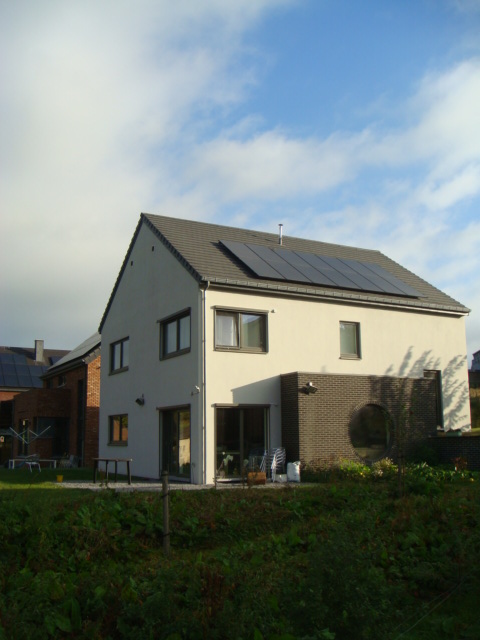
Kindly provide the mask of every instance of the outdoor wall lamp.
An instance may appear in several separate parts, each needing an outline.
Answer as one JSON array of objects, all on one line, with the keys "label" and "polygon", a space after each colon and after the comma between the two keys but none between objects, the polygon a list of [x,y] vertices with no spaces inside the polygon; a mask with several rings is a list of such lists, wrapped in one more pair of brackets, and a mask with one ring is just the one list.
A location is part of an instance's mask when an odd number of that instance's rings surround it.
[{"label": "outdoor wall lamp", "polygon": [[318,389],[311,381],[310,381],[306,383],[305,387],[303,387],[303,390],[307,395],[316,393]]},{"label": "outdoor wall lamp", "polygon": [[145,403],[144,394],[141,394],[143,395],[135,400],[135,401],[139,406],[143,406]]}]

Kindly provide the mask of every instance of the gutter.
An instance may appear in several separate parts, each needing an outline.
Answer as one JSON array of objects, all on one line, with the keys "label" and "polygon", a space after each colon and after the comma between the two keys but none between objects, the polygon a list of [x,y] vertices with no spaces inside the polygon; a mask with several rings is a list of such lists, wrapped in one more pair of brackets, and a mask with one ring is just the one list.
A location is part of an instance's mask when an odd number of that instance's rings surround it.
[{"label": "gutter", "polygon": [[344,292],[305,288],[247,281],[242,281],[225,278],[209,278],[208,285],[214,284],[220,288],[231,288],[242,289],[252,294],[252,290],[265,291],[270,294],[274,293],[318,300],[320,298],[326,301],[344,301],[357,304],[373,304],[377,306],[398,308],[413,311],[423,311],[452,314],[450,315],[468,316],[471,310],[467,307],[459,306],[440,305],[418,302],[412,299],[407,304],[402,300],[391,299],[373,295],[367,295],[361,296]]},{"label": "gutter", "polygon": [[203,406],[202,410],[203,416],[202,434],[203,446],[203,484],[207,485],[207,446],[206,423],[207,416],[206,415],[206,294],[210,284],[208,280],[202,290],[202,333],[203,347],[202,354],[203,352],[202,373],[202,398]]}]

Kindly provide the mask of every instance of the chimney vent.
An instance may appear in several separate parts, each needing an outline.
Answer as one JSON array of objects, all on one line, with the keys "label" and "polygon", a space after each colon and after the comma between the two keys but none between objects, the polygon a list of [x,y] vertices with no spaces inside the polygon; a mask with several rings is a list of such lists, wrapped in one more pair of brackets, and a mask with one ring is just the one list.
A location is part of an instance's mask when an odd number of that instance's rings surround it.
[{"label": "chimney vent", "polygon": [[35,361],[38,362],[43,362],[44,358],[44,340],[35,340]]},{"label": "chimney vent", "polygon": [[282,245],[283,243],[283,224],[280,223],[278,226],[279,226],[279,237],[278,241],[279,245]]}]

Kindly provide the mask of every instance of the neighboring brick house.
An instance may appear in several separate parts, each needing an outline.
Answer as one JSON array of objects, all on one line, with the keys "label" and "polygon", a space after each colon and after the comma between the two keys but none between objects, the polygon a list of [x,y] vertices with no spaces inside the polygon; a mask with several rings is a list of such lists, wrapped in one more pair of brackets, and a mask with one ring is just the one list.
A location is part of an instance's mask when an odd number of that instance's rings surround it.
[{"label": "neighboring brick house", "polygon": [[14,404],[14,422],[17,433],[25,433],[25,439],[30,441],[28,446],[19,439],[15,441],[13,455],[38,453],[41,458],[57,458],[74,455],[82,466],[91,466],[93,458],[98,455],[98,434],[100,391],[100,335],[96,333],[62,358],[43,375],[43,388],[29,391],[16,398]]},{"label": "neighboring brick house", "polygon": [[69,350],[45,349],[43,340],[35,340],[34,347],[30,348],[0,346],[0,465],[5,464],[12,454],[12,439],[10,428],[14,426],[13,419],[13,401],[16,396],[31,389],[41,388],[43,384],[42,377],[45,372],[61,358],[67,354]]},{"label": "neighboring brick house", "polygon": [[104,356],[108,361],[102,369],[102,400],[100,409],[99,454],[105,457],[129,457],[134,475],[155,478],[166,468],[173,477],[198,484],[239,477],[265,448],[286,447],[288,461],[327,461],[333,457],[372,461],[388,454],[395,458],[400,446],[408,446],[440,431],[469,431],[470,419],[465,332],[466,307],[379,252],[262,232],[152,215],[142,213],[100,325]]}]

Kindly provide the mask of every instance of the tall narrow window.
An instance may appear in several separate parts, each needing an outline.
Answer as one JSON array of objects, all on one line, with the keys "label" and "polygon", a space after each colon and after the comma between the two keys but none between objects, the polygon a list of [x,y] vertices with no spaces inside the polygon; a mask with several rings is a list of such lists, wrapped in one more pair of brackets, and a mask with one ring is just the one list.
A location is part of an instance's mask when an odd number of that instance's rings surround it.
[{"label": "tall narrow window", "polygon": [[128,415],[124,414],[125,415],[115,415],[109,417],[109,444],[114,445],[124,445],[128,444]]},{"label": "tall narrow window", "polygon": [[129,361],[129,338],[125,338],[121,340],[111,344],[110,347],[110,373],[122,371],[128,369]]},{"label": "tall narrow window", "polygon": [[436,418],[437,428],[443,429],[444,425],[443,416],[442,379],[440,370],[424,370],[424,377],[436,380],[435,381],[435,392],[436,414]]},{"label": "tall narrow window", "polygon": [[340,324],[340,355],[344,358],[360,358],[360,327],[359,323],[349,322],[342,322]]},{"label": "tall narrow window", "polygon": [[226,310],[216,310],[215,319],[215,345],[217,349],[267,352],[267,318],[265,313],[246,312]]},{"label": "tall narrow window", "polygon": [[168,318],[160,322],[160,356],[162,359],[189,352],[191,344],[191,332],[190,309],[175,316]]}]

